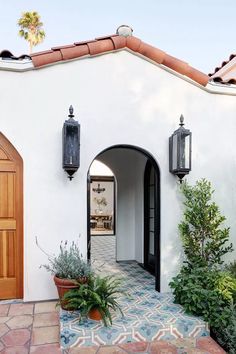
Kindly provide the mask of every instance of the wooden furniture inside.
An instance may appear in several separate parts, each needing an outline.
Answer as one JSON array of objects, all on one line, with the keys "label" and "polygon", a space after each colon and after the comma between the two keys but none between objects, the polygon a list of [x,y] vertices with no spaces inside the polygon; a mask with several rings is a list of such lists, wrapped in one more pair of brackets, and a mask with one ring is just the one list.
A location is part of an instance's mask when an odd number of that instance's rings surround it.
[{"label": "wooden furniture inside", "polygon": [[112,225],[112,215],[108,214],[91,214],[90,217],[90,224],[92,228],[96,228],[98,229],[100,228],[111,229]]}]

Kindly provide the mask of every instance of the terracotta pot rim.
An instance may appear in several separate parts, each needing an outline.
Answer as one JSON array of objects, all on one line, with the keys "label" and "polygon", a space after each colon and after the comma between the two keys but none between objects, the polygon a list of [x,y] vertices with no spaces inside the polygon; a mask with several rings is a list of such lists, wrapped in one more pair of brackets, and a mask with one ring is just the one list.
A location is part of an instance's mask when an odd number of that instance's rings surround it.
[{"label": "terracotta pot rim", "polygon": [[85,282],[89,279],[87,277],[83,277],[76,279],[60,278],[55,275],[54,274],[54,279],[55,283],[59,284],[76,285],[75,282],[79,282],[77,281],[82,280],[84,282]]}]

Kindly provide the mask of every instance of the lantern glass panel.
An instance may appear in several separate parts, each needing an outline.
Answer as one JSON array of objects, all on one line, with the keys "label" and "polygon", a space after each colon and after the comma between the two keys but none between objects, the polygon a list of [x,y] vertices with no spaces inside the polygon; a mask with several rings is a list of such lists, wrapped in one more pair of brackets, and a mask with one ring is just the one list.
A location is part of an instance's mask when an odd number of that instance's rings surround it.
[{"label": "lantern glass panel", "polygon": [[179,165],[180,169],[189,169],[189,160],[190,142],[190,136],[185,134],[181,136],[180,149],[180,156]]},{"label": "lantern glass panel", "polygon": [[178,150],[178,135],[176,134],[174,134],[172,140],[172,169],[175,170],[178,168],[178,160],[177,156]]},{"label": "lantern glass panel", "polygon": [[190,168],[190,135],[187,135],[185,138],[185,168],[188,169]]},{"label": "lantern glass panel", "polygon": [[78,150],[77,148],[79,144],[78,137],[78,126],[67,126],[67,136],[65,150],[66,151],[65,162],[66,165],[76,165],[79,163],[79,159]]}]

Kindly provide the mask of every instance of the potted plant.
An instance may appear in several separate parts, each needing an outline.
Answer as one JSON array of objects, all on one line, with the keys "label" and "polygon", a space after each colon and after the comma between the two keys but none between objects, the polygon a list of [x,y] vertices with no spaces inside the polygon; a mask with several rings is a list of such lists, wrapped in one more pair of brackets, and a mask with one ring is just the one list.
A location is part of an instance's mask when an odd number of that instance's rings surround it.
[{"label": "potted plant", "polygon": [[122,294],[126,294],[121,288],[121,279],[110,276],[103,277],[91,275],[88,280],[87,284],[82,284],[79,288],[71,290],[64,295],[63,300],[66,300],[67,304],[66,307],[72,310],[79,310],[81,317],[87,316],[91,319],[96,320],[102,320],[105,326],[112,325],[112,311],[119,311],[123,317],[123,313],[121,307],[117,301],[118,295]]},{"label": "potted plant", "polygon": [[54,281],[57,288],[61,306],[64,310],[69,308],[65,307],[65,303],[62,299],[65,293],[72,289],[76,289],[82,284],[86,283],[88,281],[88,277],[92,274],[91,266],[83,257],[77,244],[73,242],[69,245],[67,241],[62,241],[60,245],[59,252],[56,256],[55,254],[51,255],[47,254],[38,244],[37,240],[36,238],[36,243],[41,250],[47,255],[48,259],[48,264],[40,265],[43,267],[54,276]]}]

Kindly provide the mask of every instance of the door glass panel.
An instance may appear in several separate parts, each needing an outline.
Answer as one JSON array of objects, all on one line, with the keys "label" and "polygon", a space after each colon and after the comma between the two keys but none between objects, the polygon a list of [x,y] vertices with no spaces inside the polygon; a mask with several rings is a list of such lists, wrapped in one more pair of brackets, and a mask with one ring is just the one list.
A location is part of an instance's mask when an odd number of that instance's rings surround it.
[{"label": "door glass panel", "polygon": [[152,166],[150,173],[150,185],[153,185],[155,181],[155,176],[153,167]]},{"label": "door glass panel", "polygon": [[149,221],[149,227],[150,231],[154,232],[154,218],[150,218]]},{"label": "door glass panel", "polygon": [[149,254],[154,255],[154,232],[151,232],[150,230],[149,237]]},{"label": "door glass panel", "polygon": [[154,218],[154,208],[152,209],[150,209],[149,216],[150,218]]},{"label": "door glass panel", "polygon": [[154,186],[150,186],[149,189],[149,206],[150,208],[154,208]]}]

